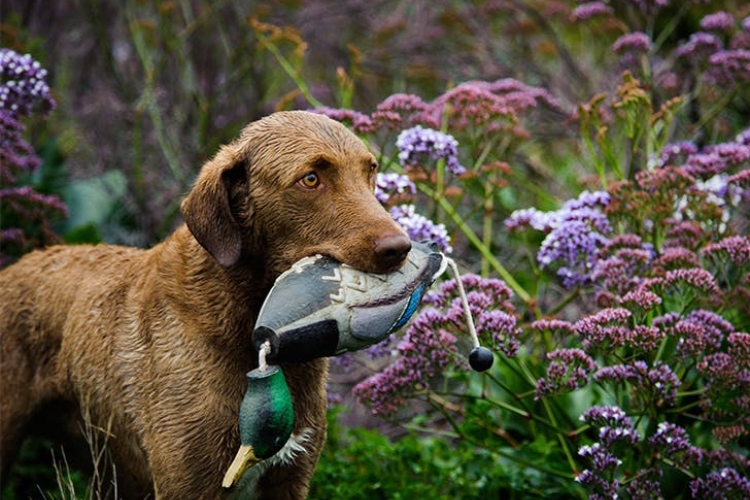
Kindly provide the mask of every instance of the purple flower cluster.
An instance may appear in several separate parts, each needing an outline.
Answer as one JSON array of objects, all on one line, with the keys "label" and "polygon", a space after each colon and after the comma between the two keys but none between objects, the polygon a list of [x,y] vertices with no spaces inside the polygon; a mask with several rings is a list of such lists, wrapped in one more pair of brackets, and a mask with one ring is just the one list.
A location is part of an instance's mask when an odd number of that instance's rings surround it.
[{"label": "purple flower cluster", "polygon": [[489,337],[491,340],[491,345],[501,352],[507,357],[513,357],[517,355],[520,345],[517,339],[521,332],[517,325],[516,317],[513,315],[501,310],[480,310],[477,315],[473,310],[471,313],[477,317],[476,326],[479,337]]},{"label": "purple flower cluster", "polygon": [[744,356],[747,350],[747,345],[742,348],[735,347],[731,342],[745,342],[749,339],[745,335],[733,335],[729,337],[730,347],[729,352],[718,352],[705,356],[697,365],[697,370],[706,381],[706,392],[702,395],[701,406],[707,414],[717,422],[732,426],[738,425],[747,427],[750,423],[750,359]]},{"label": "purple flower cluster", "polygon": [[562,107],[549,92],[542,88],[530,86],[512,78],[505,78],[493,82],[479,81],[465,82],[449,90],[428,104],[419,97],[411,94],[393,94],[377,105],[376,110],[370,115],[351,110],[341,109],[321,108],[314,111],[351,125],[357,133],[374,133],[381,129],[392,130],[411,128],[418,125],[436,129],[447,123],[451,129],[462,130],[472,126],[492,134],[502,131],[508,131],[517,136],[525,137],[526,133],[518,127],[519,114],[542,106],[559,111]]},{"label": "purple flower cluster", "polygon": [[[521,332],[517,325],[516,317],[510,299],[512,292],[504,282],[498,279],[486,279],[474,274],[466,274],[461,277],[462,283],[467,292],[467,297],[471,313],[475,320],[475,324],[478,336],[508,357],[512,357],[516,355],[519,348],[517,338]],[[456,326],[465,330],[465,320],[463,308],[459,298],[457,283],[455,279],[443,282],[437,292],[430,292],[423,301],[448,312],[447,316]]]},{"label": "purple flower cluster", "polygon": [[576,199],[567,201],[559,210],[551,212],[542,212],[535,209],[526,209],[513,212],[505,222],[505,227],[512,231],[528,227],[548,233],[543,242],[537,255],[537,260],[542,268],[558,265],[557,274],[562,278],[564,286],[569,288],[590,283],[591,273],[596,264],[599,250],[608,243],[607,234],[611,232],[610,224],[602,210],[609,202],[609,194],[602,192],[591,193],[586,190]]},{"label": "purple flower cluster", "polygon": [[598,368],[597,363],[581,349],[558,349],[547,354],[547,358],[550,362],[545,377],[538,380],[536,387],[536,399],[548,396],[561,394],[573,391],[588,384],[590,374]]},{"label": "purple flower cluster", "polygon": [[[431,380],[440,376],[450,367],[463,371],[468,370],[468,365],[458,353],[459,338],[468,338],[463,308],[458,299],[458,289],[455,280],[445,281],[436,291],[430,292],[424,299],[428,306],[411,323],[404,336],[395,346],[395,360],[383,370],[357,385],[353,391],[360,400],[369,404],[373,414],[384,416],[391,415],[403,406],[409,398],[429,390]],[[475,274],[462,275],[462,283],[468,292],[467,296],[480,338],[492,341],[494,346],[512,356],[518,348],[516,338],[520,332],[509,299],[511,295],[510,289],[502,281],[494,279],[483,279]]]},{"label": "purple flower cluster", "polygon": [[402,340],[396,346],[398,357],[395,362],[388,366],[382,371],[358,384],[354,389],[354,394],[371,405],[372,412],[376,415],[388,415],[393,413],[406,403],[406,397],[427,389],[431,379],[441,374],[446,367],[451,364],[456,356],[456,337],[444,329],[446,318],[434,309],[426,309],[411,324]]},{"label": "purple flower cluster", "polygon": [[376,110],[372,115],[372,122],[375,128],[379,128],[400,129],[406,126],[412,126],[413,117],[417,116],[427,108],[427,104],[423,102],[420,97],[412,94],[406,94],[398,93],[390,96],[376,106]]},{"label": "purple flower cluster", "polygon": [[10,113],[17,116],[27,116],[38,110],[45,114],[54,108],[55,104],[46,81],[47,71],[29,55],[21,55],[11,49],[0,49],[0,113]]},{"label": "purple flower cluster", "polygon": [[695,309],[683,317],[676,313],[670,313],[653,319],[653,326],[668,335],[677,339],[677,353],[685,359],[699,359],[703,356],[719,351],[724,341],[734,330],[733,325],[714,312],[705,310]]},{"label": "purple flower cluster", "polygon": [[593,427],[598,427],[599,441],[592,444],[579,447],[578,455],[589,460],[591,468],[583,471],[576,477],[576,481],[587,488],[590,493],[589,498],[605,498],[612,499],[617,498],[617,491],[619,487],[619,482],[615,477],[615,469],[623,463],[614,454],[618,448],[630,448],[642,439],[636,431],[632,421],[623,410],[615,406],[594,406],[585,411],[580,417],[582,421]]},{"label": "purple flower cluster", "polygon": [[622,409],[616,406],[593,406],[585,411],[580,417],[580,420],[591,426],[598,426],[602,427],[606,426],[613,427],[617,427],[629,429],[634,429],[632,421]]},{"label": "purple flower cluster", "polygon": [[727,467],[715,472],[709,473],[705,477],[696,479],[690,482],[690,488],[693,498],[709,500],[745,499],[750,498],[750,479],[740,474],[737,470]]},{"label": "purple flower cluster", "polygon": [[599,1],[593,1],[580,4],[572,11],[571,18],[575,21],[585,21],[597,17],[603,17],[608,16],[614,13],[614,9],[605,2]]},{"label": "purple flower cluster", "polygon": [[648,444],[660,453],[670,459],[675,459],[677,454],[691,449],[688,434],[683,428],[674,424],[666,422],[662,422],[658,425],[656,433],[651,436],[648,440]]},{"label": "purple flower cluster", "polygon": [[[693,33],[690,38],[676,49],[675,56],[691,68],[698,68],[703,72],[702,76],[704,80],[711,84],[726,88],[733,88],[744,84],[750,77],[750,48],[744,19],[739,25],[730,13],[723,11],[719,11],[703,17],[700,22],[701,32]],[[728,40],[726,47],[722,39]]]},{"label": "purple flower cluster", "polygon": [[606,350],[626,345],[630,335],[630,328],[627,321],[633,316],[629,310],[622,308],[605,308],[592,315],[586,316],[575,322],[573,328],[580,338],[585,351],[598,350]]},{"label": "purple flower cluster", "polygon": [[681,384],[680,380],[667,364],[656,364],[651,370],[645,362],[640,360],[632,363],[602,367],[593,377],[599,383],[609,382],[618,385],[629,384],[632,389],[634,398],[639,401],[644,408],[648,405],[653,405],[659,408],[666,407],[672,407],[676,401],[677,391]]},{"label": "purple flower cluster", "polygon": [[715,13],[707,15],[701,19],[700,26],[703,30],[710,31],[721,31],[730,30],[735,27],[735,21],[732,15],[724,11],[720,11]]},{"label": "purple flower cluster", "polygon": [[701,268],[689,268],[685,269],[677,269],[668,271],[661,277],[650,278],[644,281],[644,287],[661,295],[670,294],[674,294],[686,298],[697,296],[703,297],[708,302],[716,301],[720,298],[722,293],[713,274],[706,270]]},{"label": "purple flower cluster", "polygon": [[627,492],[633,500],[659,500],[663,498],[662,494],[661,483],[663,472],[660,468],[650,467],[652,468],[643,469],[637,472],[632,480],[627,487]]},{"label": "purple flower cluster", "polygon": [[371,117],[366,114],[357,111],[346,109],[331,108],[327,107],[323,107],[310,110],[312,112],[320,114],[341,122],[350,125],[355,132],[360,133],[368,133],[374,131],[374,125]]},{"label": "purple flower cluster", "polygon": [[402,166],[416,166],[425,161],[445,160],[447,169],[456,176],[465,172],[465,168],[460,163],[458,156],[458,143],[451,135],[418,125],[400,132],[395,145],[399,151],[398,157]]},{"label": "purple flower cluster", "polygon": [[[622,297],[630,292],[636,294],[635,290],[641,290],[642,276],[646,274],[654,258],[654,253],[652,247],[643,243],[640,237],[629,233],[612,237],[600,252],[599,257],[591,273],[591,281],[596,284],[601,293],[605,293],[609,295],[615,294]],[[645,303],[648,299],[640,294],[630,296],[630,300],[642,299]]]},{"label": "purple flower cluster", "polygon": [[396,173],[391,172],[387,173],[378,173],[376,177],[375,192],[375,196],[381,203],[386,204],[394,197],[400,200],[405,196],[416,194],[416,186],[408,176]]},{"label": "purple flower cluster", "polygon": [[67,217],[67,208],[58,197],[39,193],[31,187],[19,185],[21,178],[37,169],[41,162],[31,145],[23,137],[25,128],[19,120],[37,111],[47,114],[55,105],[46,82],[46,71],[28,55],[21,55],[9,49],[0,49],[0,204],[3,208],[3,218],[0,233],[0,268],[8,261],[11,253],[19,254],[45,242],[58,240],[50,228],[49,217]]},{"label": "purple flower cluster", "polygon": [[411,239],[415,241],[428,240],[436,243],[443,252],[449,253],[453,252],[450,243],[450,238],[444,225],[435,223],[423,216],[417,213],[414,205],[399,205],[391,208],[389,212],[393,219],[406,230]]},{"label": "purple flower cluster", "polygon": [[617,480],[612,478],[615,470],[622,462],[598,443],[591,445],[584,445],[579,450],[579,456],[590,460],[591,464],[591,469],[585,469],[574,479],[578,482],[594,492],[588,498],[617,499],[617,490],[620,484]]},{"label": "purple flower cluster", "polygon": [[715,34],[701,32],[691,34],[688,40],[677,48],[675,53],[677,57],[692,58],[701,55],[705,57],[722,49],[723,45],[720,39]]},{"label": "purple flower cluster", "polygon": [[652,42],[647,34],[640,32],[632,32],[624,35],[618,38],[613,45],[612,50],[619,53],[648,53],[652,48]]}]

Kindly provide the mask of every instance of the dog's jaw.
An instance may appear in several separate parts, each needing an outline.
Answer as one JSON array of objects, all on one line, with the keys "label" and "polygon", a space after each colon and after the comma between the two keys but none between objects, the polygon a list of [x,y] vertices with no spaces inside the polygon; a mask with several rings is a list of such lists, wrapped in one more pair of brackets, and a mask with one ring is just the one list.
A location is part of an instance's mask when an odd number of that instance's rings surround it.
[{"label": "dog's jaw", "polygon": [[246,471],[234,490],[228,498],[231,500],[253,500],[259,497],[259,492],[257,488],[259,481],[268,469],[274,466],[287,466],[292,465],[297,457],[301,454],[307,453],[306,445],[312,438],[315,432],[312,428],[305,428],[300,432],[292,435],[284,446],[277,454],[270,458],[259,463]]}]

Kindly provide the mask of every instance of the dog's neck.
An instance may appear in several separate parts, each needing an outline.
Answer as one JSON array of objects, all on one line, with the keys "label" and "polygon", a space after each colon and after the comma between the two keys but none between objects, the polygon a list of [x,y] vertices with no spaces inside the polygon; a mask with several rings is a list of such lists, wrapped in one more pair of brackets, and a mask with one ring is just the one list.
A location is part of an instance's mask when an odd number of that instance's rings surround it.
[{"label": "dog's neck", "polygon": [[[253,327],[261,306],[276,277],[267,275],[263,262],[243,258],[243,263],[228,269],[222,267],[216,261],[196,240],[185,225],[181,225],[174,233],[155,249],[153,256],[158,260],[157,266],[160,282],[173,293],[171,300],[194,312],[204,309],[214,311],[205,315],[197,315],[200,321],[205,322],[204,328],[223,342],[230,342],[240,349],[250,346],[250,339]],[[245,304],[245,309],[241,312],[236,310],[236,304]],[[216,316],[217,311],[226,310],[228,314]]]}]

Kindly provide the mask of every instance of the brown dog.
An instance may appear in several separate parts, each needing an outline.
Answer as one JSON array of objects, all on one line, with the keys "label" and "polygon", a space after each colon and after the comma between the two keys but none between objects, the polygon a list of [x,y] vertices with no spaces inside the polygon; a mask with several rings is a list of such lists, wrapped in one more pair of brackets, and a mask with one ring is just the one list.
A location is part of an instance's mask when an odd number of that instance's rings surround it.
[{"label": "brown dog", "polygon": [[[222,491],[222,477],[239,446],[238,411],[246,386],[245,373],[257,365],[257,355],[250,342],[257,313],[275,278],[302,257],[320,252],[366,272],[389,272],[402,264],[411,243],[373,196],[376,161],[360,140],[342,125],[323,116],[304,112],[280,112],[248,125],[236,141],[222,148],[204,167],[181,207],[186,221],[166,241],[149,250],[109,246],[55,247],[28,255],[0,273],[0,385],[0,443],[3,477],[22,440],[27,422],[41,410],[57,403],[72,403],[79,414],[84,407],[91,427],[108,431],[106,445],[114,459],[120,495],[166,499],[226,498],[239,493]],[[325,437],[327,360],[321,359],[306,363],[283,366],[292,395],[296,419],[291,444],[276,457],[248,471],[258,485],[244,485],[262,498],[304,498]]]}]

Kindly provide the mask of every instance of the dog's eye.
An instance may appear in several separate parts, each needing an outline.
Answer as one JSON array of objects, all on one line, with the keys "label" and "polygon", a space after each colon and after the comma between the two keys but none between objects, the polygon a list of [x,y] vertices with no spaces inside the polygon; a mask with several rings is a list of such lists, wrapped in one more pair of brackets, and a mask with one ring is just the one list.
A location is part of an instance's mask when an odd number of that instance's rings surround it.
[{"label": "dog's eye", "polygon": [[299,183],[304,187],[310,189],[314,189],[320,185],[320,180],[318,176],[315,172],[310,172],[300,179]]},{"label": "dog's eye", "polygon": [[378,168],[378,164],[374,162],[370,164],[370,172],[372,173],[376,172]]}]

